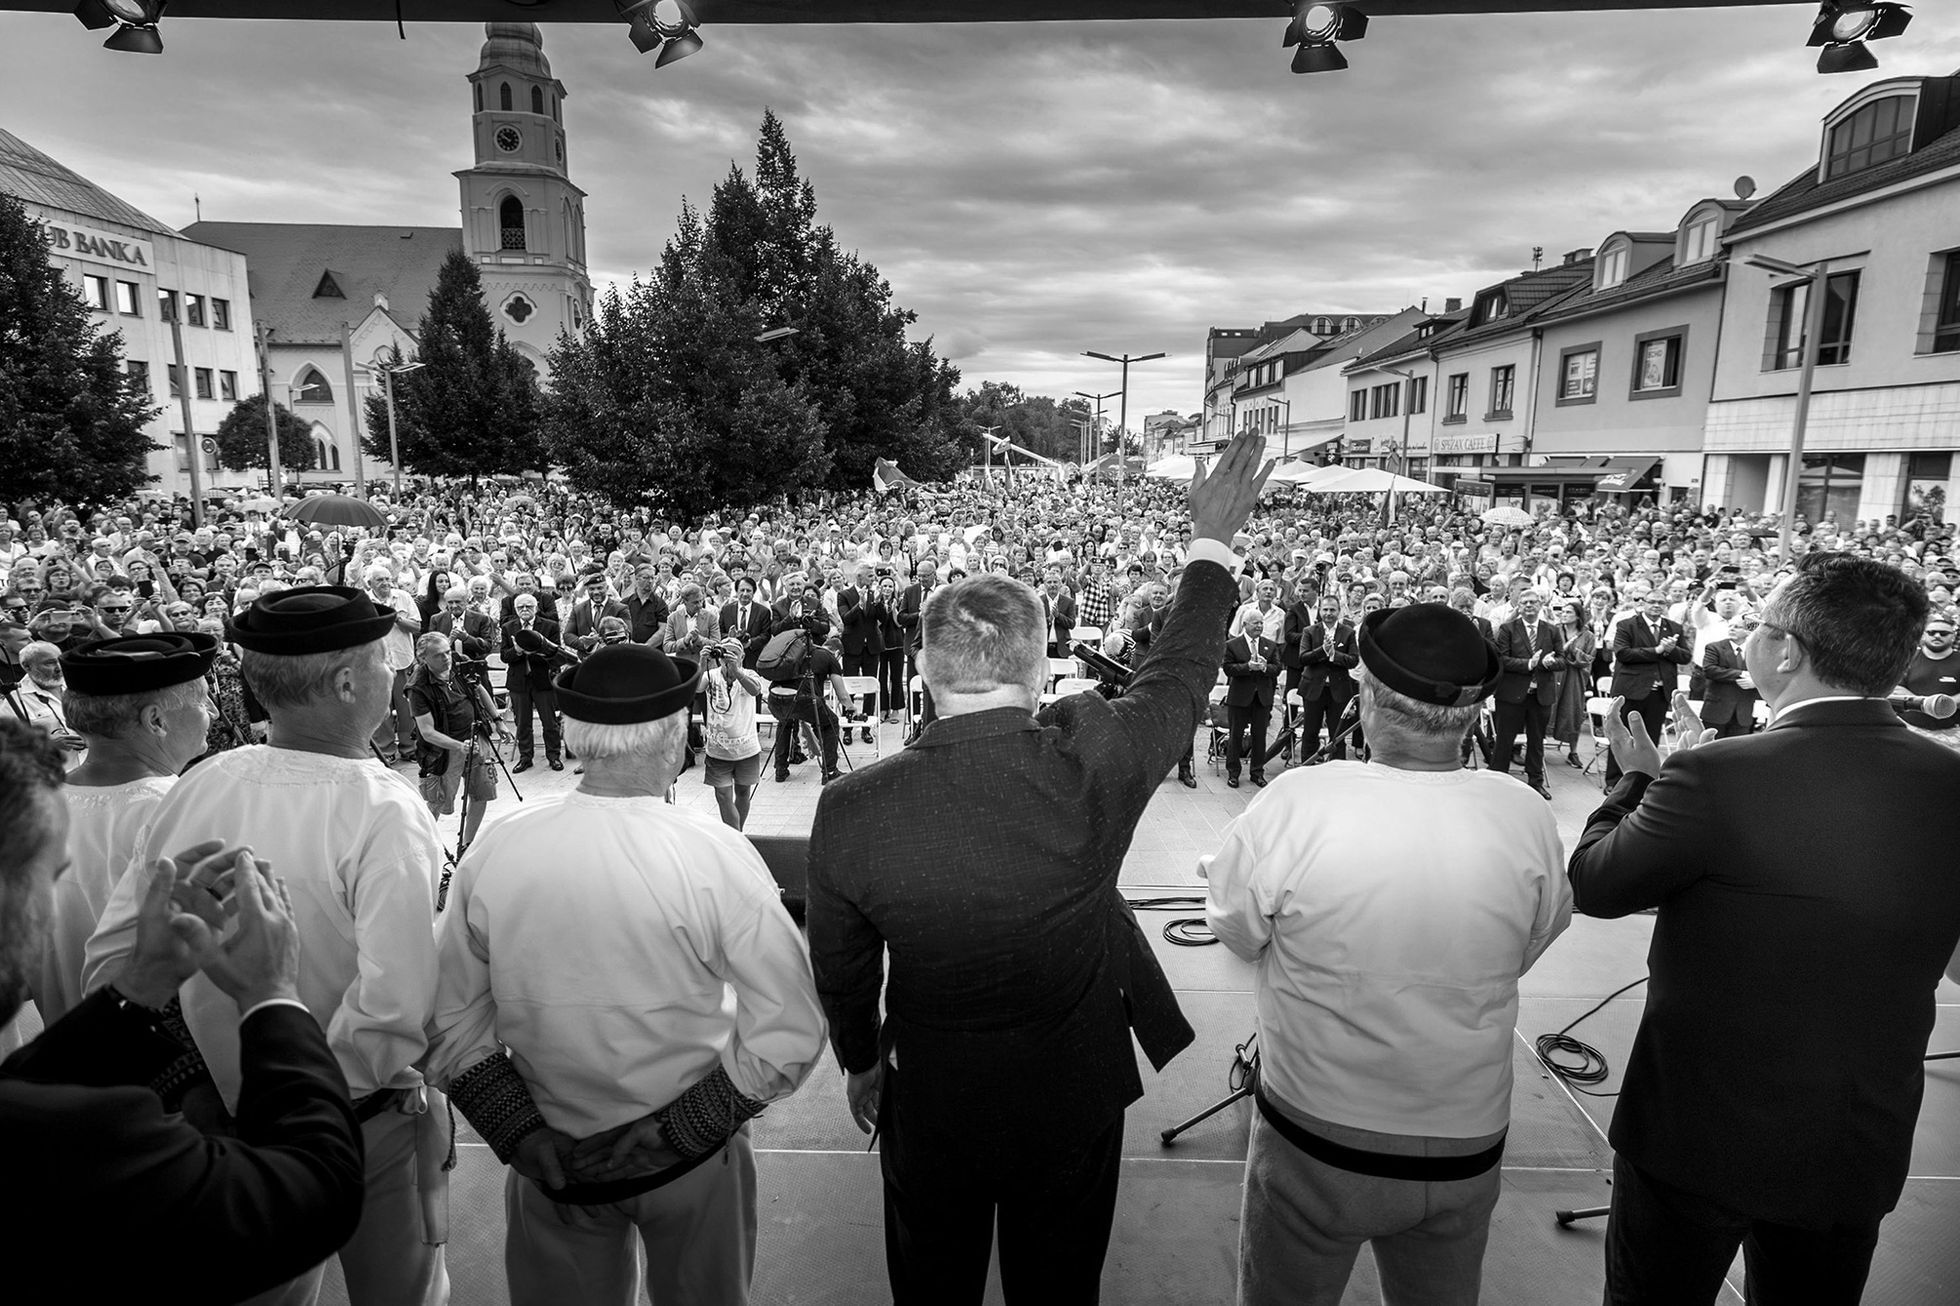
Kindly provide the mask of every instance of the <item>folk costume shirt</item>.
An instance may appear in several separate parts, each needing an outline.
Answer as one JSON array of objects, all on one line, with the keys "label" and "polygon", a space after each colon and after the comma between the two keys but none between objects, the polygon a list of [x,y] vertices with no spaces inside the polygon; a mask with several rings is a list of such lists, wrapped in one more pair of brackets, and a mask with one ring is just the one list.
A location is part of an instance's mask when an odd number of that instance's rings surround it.
[{"label": "folk costume shirt", "polygon": [[1508,1125],[1518,978],[1568,925],[1573,905],[1555,822],[1538,794],[1493,771],[1420,772],[1340,760],[1281,776],[1228,828],[1220,852],[1207,860],[1208,921],[1222,942],[1258,968],[1256,1002],[1263,1086],[1280,1103],[1335,1124],[1389,1134],[1471,1139],[1495,1133]]},{"label": "folk costume shirt", "polygon": [[824,1048],[826,1029],[803,942],[760,855],[738,832],[655,798],[610,798],[574,792],[555,799],[534,800],[485,828],[457,870],[440,930],[441,976],[431,1077],[446,1083],[505,1046],[548,1125],[581,1138],[639,1119],[722,1066],[739,1093],[765,1103],[791,1094],[814,1068]]}]

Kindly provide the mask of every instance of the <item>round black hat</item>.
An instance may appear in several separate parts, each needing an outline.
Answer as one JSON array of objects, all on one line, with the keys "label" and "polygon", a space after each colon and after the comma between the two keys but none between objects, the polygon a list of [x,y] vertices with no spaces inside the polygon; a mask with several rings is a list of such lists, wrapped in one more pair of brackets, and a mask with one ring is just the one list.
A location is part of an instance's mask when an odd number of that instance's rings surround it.
[{"label": "round black hat", "polygon": [[1463,706],[1480,701],[1493,691],[1503,668],[1494,646],[1482,634],[1471,618],[1441,603],[1424,603],[1377,611],[1364,617],[1357,638],[1362,662],[1383,685],[1419,702],[1445,706]]},{"label": "round black hat", "polygon": [[287,589],[259,599],[230,623],[230,640],[253,652],[292,656],[343,650],[379,640],[395,626],[396,614],[392,608],[377,606],[365,592],[346,586],[316,586]]},{"label": "round black hat", "polygon": [[200,633],[160,633],[109,638],[88,642],[61,655],[61,663],[67,687],[75,693],[100,697],[148,693],[203,679],[212,666],[220,643],[214,636]]},{"label": "round black hat", "polygon": [[674,658],[645,645],[619,644],[601,647],[580,664],[564,671],[556,680],[558,707],[567,718],[594,724],[623,725],[656,720],[687,708],[697,691],[699,665],[690,659]]}]

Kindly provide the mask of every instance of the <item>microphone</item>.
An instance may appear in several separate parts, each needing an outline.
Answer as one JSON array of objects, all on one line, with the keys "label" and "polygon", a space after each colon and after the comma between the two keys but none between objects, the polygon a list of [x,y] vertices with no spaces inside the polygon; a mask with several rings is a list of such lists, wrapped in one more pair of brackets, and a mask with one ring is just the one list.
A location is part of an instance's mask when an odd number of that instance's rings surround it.
[{"label": "microphone", "polygon": [[1899,712],[1914,711],[1937,720],[1950,720],[1960,709],[1960,701],[1951,695],[1940,693],[1924,696],[1918,696],[1900,693],[1889,696],[1887,701]]}]

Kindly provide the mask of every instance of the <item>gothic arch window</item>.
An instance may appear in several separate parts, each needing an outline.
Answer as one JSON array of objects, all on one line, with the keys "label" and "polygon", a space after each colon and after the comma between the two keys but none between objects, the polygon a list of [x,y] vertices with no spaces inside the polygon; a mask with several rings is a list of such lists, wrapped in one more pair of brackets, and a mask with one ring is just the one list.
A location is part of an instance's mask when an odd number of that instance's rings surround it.
[{"label": "gothic arch window", "polygon": [[531,103],[531,113],[542,117],[546,113],[543,90],[539,87],[533,86],[530,91]]},{"label": "gothic arch window", "polygon": [[521,203],[516,196],[506,196],[499,205],[500,249],[521,251],[526,249],[524,211]]},{"label": "gothic arch window", "polygon": [[510,111],[513,107],[512,87],[507,82],[500,85],[500,108],[505,111]]}]

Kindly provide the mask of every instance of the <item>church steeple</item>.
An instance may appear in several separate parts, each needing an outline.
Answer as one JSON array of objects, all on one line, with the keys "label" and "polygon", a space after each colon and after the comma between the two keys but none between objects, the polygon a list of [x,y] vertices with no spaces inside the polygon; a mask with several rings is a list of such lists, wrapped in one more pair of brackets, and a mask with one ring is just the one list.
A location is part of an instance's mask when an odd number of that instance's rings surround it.
[{"label": "church steeple", "polygon": [[541,369],[560,328],[581,332],[590,314],[591,290],[585,267],[584,192],[569,181],[563,111],[566,89],[553,77],[536,24],[517,22],[487,22],[478,68],[468,76],[472,86],[474,167],[456,174],[461,186],[464,242],[482,272],[485,298],[500,329]]}]

